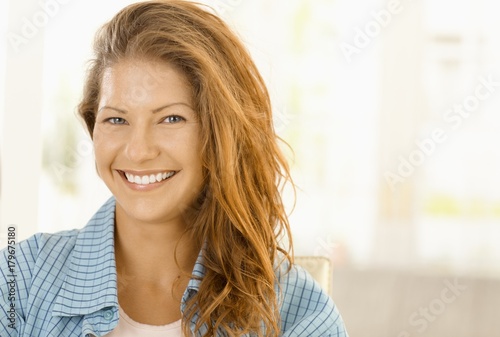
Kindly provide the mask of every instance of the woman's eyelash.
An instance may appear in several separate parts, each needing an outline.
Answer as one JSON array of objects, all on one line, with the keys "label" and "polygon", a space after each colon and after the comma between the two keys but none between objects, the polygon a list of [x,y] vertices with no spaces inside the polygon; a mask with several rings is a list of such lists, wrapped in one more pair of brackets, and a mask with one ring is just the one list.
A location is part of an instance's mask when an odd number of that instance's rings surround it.
[{"label": "woman's eyelash", "polygon": [[187,120],[183,117],[178,115],[169,115],[171,116],[166,116],[162,121],[162,122],[167,123],[172,123],[172,124],[186,121]]},{"label": "woman's eyelash", "polygon": [[126,122],[126,120],[122,118],[118,117],[111,117],[106,119],[105,118],[104,122],[108,122],[112,124],[117,124],[117,125],[121,124],[125,124]]},{"label": "woman's eyelash", "polygon": [[[187,121],[184,117],[177,115],[170,115],[165,117],[160,121],[163,123],[171,124],[175,124]],[[124,118],[118,117],[111,117],[104,119],[103,123],[104,122],[109,123],[115,125],[127,124],[127,122]]]}]

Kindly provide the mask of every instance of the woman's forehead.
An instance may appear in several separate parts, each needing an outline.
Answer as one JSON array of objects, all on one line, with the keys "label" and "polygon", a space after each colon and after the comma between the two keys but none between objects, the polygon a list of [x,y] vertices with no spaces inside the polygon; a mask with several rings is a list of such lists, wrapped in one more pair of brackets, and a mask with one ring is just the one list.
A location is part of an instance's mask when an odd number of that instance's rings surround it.
[{"label": "woman's forehead", "polygon": [[102,76],[100,95],[99,106],[110,104],[121,104],[132,108],[145,105],[164,105],[179,102],[192,106],[192,89],[184,73],[168,63],[148,60],[124,59],[105,69]]}]

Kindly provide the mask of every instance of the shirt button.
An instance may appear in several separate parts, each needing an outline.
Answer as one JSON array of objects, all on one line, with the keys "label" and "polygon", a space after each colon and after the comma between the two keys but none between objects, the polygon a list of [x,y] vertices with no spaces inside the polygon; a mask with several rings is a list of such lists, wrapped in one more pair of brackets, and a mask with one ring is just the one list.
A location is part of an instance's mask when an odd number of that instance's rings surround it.
[{"label": "shirt button", "polygon": [[111,320],[112,320],[112,319],[114,315],[113,316],[113,312],[111,309],[109,310],[104,311],[104,319],[109,320],[107,321]]}]

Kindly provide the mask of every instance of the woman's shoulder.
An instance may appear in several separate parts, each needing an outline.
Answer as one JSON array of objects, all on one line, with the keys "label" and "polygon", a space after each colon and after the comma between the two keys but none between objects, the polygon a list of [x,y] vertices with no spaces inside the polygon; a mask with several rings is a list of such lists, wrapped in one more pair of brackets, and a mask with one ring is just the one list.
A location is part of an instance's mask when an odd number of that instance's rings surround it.
[{"label": "woman's shoulder", "polygon": [[311,275],[311,274],[298,264],[291,264],[286,260],[281,263],[278,274],[278,278],[280,291],[280,314],[281,314],[284,336],[309,335],[346,337],[347,333],[345,329],[343,321],[335,304],[328,294]]},{"label": "woman's shoulder", "polygon": [[[14,321],[16,325],[22,323],[30,309],[30,294],[39,290],[43,287],[50,290],[54,284],[60,283],[65,274],[60,271],[66,264],[75,244],[78,230],[69,230],[51,234],[43,233],[38,233],[26,239],[15,244],[9,245],[0,251],[0,315],[9,317],[10,321],[4,321],[0,323],[0,332],[15,331],[9,324]],[[39,284],[33,288],[34,283]]]},{"label": "woman's shoulder", "polygon": [[306,269],[299,265],[288,261],[283,261],[279,269],[278,278],[284,300],[293,303],[298,301],[303,302],[304,300],[313,301],[327,305],[333,304],[327,293]]},{"label": "woman's shoulder", "polygon": [[114,219],[114,212],[115,200],[111,196],[100,208],[83,228],[77,229],[66,230],[53,233],[37,233],[13,246],[8,246],[0,251],[0,266],[4,266],[10,260],[15,259],[16,267],[20,270],[24,271],[33,269],[37,263],[46,265],[55,264],[59,264],[63,261],[66,261],[77,244],[78,241],[81,246],[92,246],[95,242],[104,237],[107,238],[112,235]]},{"label": "woman's shoulder", "polygon": [[37,233],[25,240],[21,241],[14,245],[9,245],[0,251],[0,266],[2,273],[9,270],[14,270],[17,277],[26,278],[31,277],[35,267],[41,263],[47,264],[48,263],[55,264],[67,259],[75,244],[79,230],[75,229],[52,233]]},{"label": "woman's shoulder", "polygon": [[74,229],[70,230],[67,230],[54,233],[37,233],[26,239],[19,242],[12,246],[8,246],[2,249],[2,257],[6,255],[11,255],[15,256],[16,260],[20,258],[27,257],[35,258],[41,254],[53,254],[58,253],[69,245],[73,245],[80,230],[78,229]]},{"label": "woman's shoulder", "polygon": [[29,280],[33,274],[42,271],[41,275],[47,275],[53,278],[63,277],[63,274],[54,272],[57,270],[61,271],[66,264],[70,263],[73,252],[84,255],[95,246],[101,244],[102,247],[112,246],[114,215],[114,209],[115,203],[114,198],[109,198],[94,215],[84,227],[80,229],[65,230],[54,233],[38,233],[12,246],[8,246],[0,251],[0,274],[11,269],[15,270],[17,278],[25,283],[30,284]]}]

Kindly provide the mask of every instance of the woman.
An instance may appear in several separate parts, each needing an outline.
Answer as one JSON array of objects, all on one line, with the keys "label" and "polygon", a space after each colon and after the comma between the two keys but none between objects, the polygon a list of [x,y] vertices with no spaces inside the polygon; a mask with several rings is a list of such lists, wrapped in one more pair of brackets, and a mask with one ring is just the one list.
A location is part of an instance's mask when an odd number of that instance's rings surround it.
[{"label": "woman", "polygon": [[[38,234],[17,246],[15,328],[9,327],[7,318],[1,321],[1,336],[304,336],[347,336],[341,319],[332,301],[304,270],[292,264],[291,247],[281,247],[281,240],[291,232],[280,195],[282,183],[290,180],[288,167],[279,149],[273,128],[270,101],[263,81],[243,45],[220,19],[196,5],[182,1],[151,1],[132,5],[124,9],[102,28],[95,40],[95,58],[89,70],[79,111],[94,143],[97,172],[113,195],[83,229],[51,234]],[[10,306],[5,285],[2,289],[2,308],[8,318]],[[4,251],[1,272],[7,277],[7,255]]]}]

